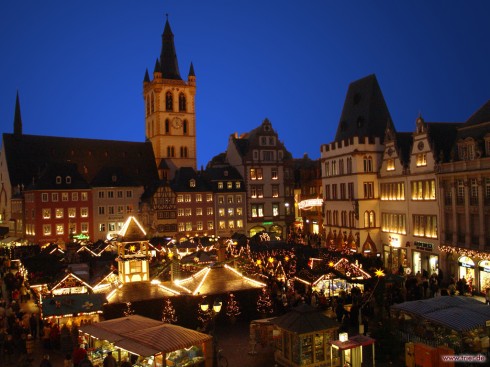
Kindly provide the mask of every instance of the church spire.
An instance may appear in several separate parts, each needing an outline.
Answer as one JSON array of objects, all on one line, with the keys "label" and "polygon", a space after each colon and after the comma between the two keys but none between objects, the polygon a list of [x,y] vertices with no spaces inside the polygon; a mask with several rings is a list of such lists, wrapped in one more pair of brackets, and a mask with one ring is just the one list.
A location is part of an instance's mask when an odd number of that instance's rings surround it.
[{"label": "church spire", "polygon": [[14,136],[16,136],[20,137],[22,134],[22,122],[20,104],[18,91],[17,90],[14,118]]},{"label": "church spire", "polygon": [[162,75],[163,79],[171,79],[182,80],[180,75],[175,47],[174,42],[174,36],[170,27],[167,13],[167,18],[162,36],[162,46],[160,58],[160,63]]}]

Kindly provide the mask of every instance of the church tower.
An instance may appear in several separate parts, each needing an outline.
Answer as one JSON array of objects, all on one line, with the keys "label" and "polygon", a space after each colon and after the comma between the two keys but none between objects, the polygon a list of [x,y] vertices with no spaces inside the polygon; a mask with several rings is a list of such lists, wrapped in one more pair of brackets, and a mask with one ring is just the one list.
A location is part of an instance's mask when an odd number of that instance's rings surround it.
[{"label": "church tower", "polygon": [[156,61],[153,73],[153,79],[151,80],[147,69],[145,75],[143,85],[143,92],[145,103],[145,121],[146,137],[152,144],[160,177],[169,179],[173,178],[176,170],[182,167],[191,167],[196,170],[197,162],[196,139],[195,100],[196,83],[194,69],[191,62],[186,82],[181,78],[174,43],[174,36],[167,18],[162,36],[162,45],[160,57]]}]

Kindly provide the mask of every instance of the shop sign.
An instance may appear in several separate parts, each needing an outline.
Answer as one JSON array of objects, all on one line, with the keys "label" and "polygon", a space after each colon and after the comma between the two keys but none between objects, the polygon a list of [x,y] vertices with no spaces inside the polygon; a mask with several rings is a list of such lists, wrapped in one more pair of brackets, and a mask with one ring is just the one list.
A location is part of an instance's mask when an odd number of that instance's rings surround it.
[{"label": "shop sign", "polygon": [[487,273],[490,273],[490,267],[480,267],[480,271],[483,271]]},{"label": "shop sign", "polygon": [[429,243],[422,242],[418,241],[415,241],[414,243],[417,249],[428,251],[432,251],[433,249],[433,244]]},{"label": "shop sign", "polygon": [[323,204],[323,199],[307,199],[307,200],[300,201],[298,205],[299,209],[308,209],[312,207],[321,207]]},{"label": "shop sign", "polygon": [[460,264],[460,266],[468,268],[474,268],[474,264],[463,262],[458,263]]}]

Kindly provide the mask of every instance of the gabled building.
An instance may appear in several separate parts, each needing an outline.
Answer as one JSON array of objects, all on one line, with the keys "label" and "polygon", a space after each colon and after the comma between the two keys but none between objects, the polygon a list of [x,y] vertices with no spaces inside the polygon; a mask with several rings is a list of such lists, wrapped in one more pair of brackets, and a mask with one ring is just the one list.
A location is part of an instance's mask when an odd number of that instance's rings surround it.
[{"label": "gabled building", "polygon": [[243,178],[247,193],[247,224],[246,231],[248,235],[252,236],[263,231],[269,232],[280,238],[284,239],[294,220],[294,182],[293,163],[291,154],[279,139],[278,135],[274,130],[270,121],[266,118],[260,126],[240,136],[234,134],[230,136],[225,156],[225,163],[235,167]]},{"label": "gabled building", "polygon": [[247,208],[246,203],[247,201],[246,190],[243,178],[235,168],[231,166],[224,166],[220,167],[207,167],[204,173],[206,180],[213,191],[215,220],[216,225],[215,234],[221,237],[231,237],[234,233],[245,234],[247,219],[246,212]]},{"label": "gabled building", "polygon": [[201,172],[196,172],[192,167],[183,167],[178,170],[172,183],[172,188],[176,196],[177,222],[177,233],[183,237],[210,236],[215,234],[214,198],[213,191],[203,176]]},{"label": "gabled building", "polygon": [[437,169],[438,185],[441,199],[440,212],[440,229],[442,250],[447,253],[448,273],[458,278],[464,277],[476,290],[483,291],[490,286],[490,132],[490,101],[488,101],[462,124],[458,125],[454,132],[450,133],[445,129],[441,139],[449,143],[450,152],[444,151],[441,155]]},{"label": "gabled building", "polygon": [[351,251],[361,252],[367,256],[381,256],[380,239],[380,224],[378,178],[378,172],[381,166],[384,149],[384,137],[387,124],[392,124],[390,114],[375,75],[370,75],[350,84],[347,93],[334,142],[321,146],[322,179],[325,204],[324,212],[325,216],[324,224],[327,230],[328,241],[335,241],[335,247],[349,247]]},{"label": "gabled building", "polygon": [[295,232],[300,233],[305,235],[314,234],[324,235],[325,233],[323,222],[323,191],[320,159],[312,160],[306,153],[302,158],[294,159],[294,175],[295,179],[294,200],[294,207],[295,217],[294,228]]},{"label": "gabled building", "polygon": [[92,189],[78,171],[76,165],[69,163],[52,163],[39,175],[31,185],[27,186],[23,192],[25,213],[24,219],[25,223],[25,239],[32,243],[44,244],[57,242],[62,243],[70,242],[73,236],[81,234],[93,239],[93,231],[92,220],[93,216],[92,199]]},{"label": "gabled building", "polygon": [[[125,177],[126,182],[132,181],[128,187],[136,188],[133,196],[129,201],[122,200],[120,205],[124,205],[127,212],[127,205],[135,205],[134,201],[145,186],[158,179],[152,145],[149,143],[58,137],[29,135],[23,134],[19,99],[17,95],[14,122],[14,133],[3,133],[2,138],[2,146],[0,154],[0,221],[13,235],[33,237],[32,226],[29,230],[25,227],[24,192],[27,187],[38,190],[41,176],[47,174],[48,167],[60,167],[68,163],[76,165],[78,173],[91,190],[92,185],[96,185],[98,191],[113,191],[114,195],[118,195],[111,172],[117,172],[120,178]],[[94,222],[94,217],[90,216],[87,229],[93,236],[91,240],[105,239],[108,231],[94,232],[94,226],[98,226],[99,222]],[[41,219],[42,207],[36,207],[35,217]],[[94,204],[91,196],[86,205],[92,210]],[[115,219],[104,218],[109,223],[117,223]],[[49,193],[47,190],[39,193],[41,198]],[[63,234],[69,234],[69,227],[64,227]],[[34,225],[31,212],[29,221],[30,226]],[[53,238],[51,233],[41,243]],[[42,223],[35,223],[36,227],[42,227]],[[36,238],[42,233],[36,230]],[[66,186],[65,176],[61,175],[63,181]],[[103,181],[110,186],[104,188]],[[77,227],[76,232],[80,231],[82,227]],[[106,179],[110,174],[110,183]],[[52,233],[56,233],[52,227]]]}]

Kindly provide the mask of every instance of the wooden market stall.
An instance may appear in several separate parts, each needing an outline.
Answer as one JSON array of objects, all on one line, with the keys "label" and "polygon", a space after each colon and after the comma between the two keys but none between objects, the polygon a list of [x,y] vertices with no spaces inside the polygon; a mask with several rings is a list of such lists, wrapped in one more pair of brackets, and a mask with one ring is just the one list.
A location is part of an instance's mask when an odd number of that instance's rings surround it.
[{"label": "wooden market stall", "polygon": [[118,362],[129,361],[135,366],[142,367],[156,367],[173,366],[177,367],[198,366],[212,367],[213,358],[213,343],[212,336],[171,324],[137,315],[131,315],[120,318],[104,321],[96,324],[80,326],[80,332],[88,346],[89,356],[95,367],[101,366],[107,352],[111,351]]},{"label": "wooden market stall", "polygon": [[[369,363],[367,358],[365,356],[366,352],[363,352],[363,348],[367,346],[371,346],[371,355],[370,355],[372,366],[375,366],[375,339],[369,337],[364,335],[357,335],[349,337],[347,333],[341,333],[339,336],[339,340],[333,340],[329,341],[331,351],[330,358],[330,366],[335,366],[339,365],[339,359],[340,359],[340,366],[361,367],[364,362]],[[335,359],[334,356],[334,351],[338,351],[340,358]]]},{"label": "wooden market stall", "polygon": [[490,307],[474,298],[462,296],[442,296],[423,300],[409,301],[391,306],[391,314],[403,341],[421,343],[434,347],[444,345],[452,349],[457,353],[487,353],[490,346],[489,340],[490,336]]},{"label": "wooden market stall", "polygon": [[300,366],[324,366],[333,358],[336,362],[335,367],[340,363],[338,351],[330,349],[329,342],[335,339],[340,325],[333,319],[329,318],[312,306],[306,304],[302,304],[294,308],[290,312],[271,320],[271,321],[279,331],[276,338],[276,342],[275,361],[280,365],[293,367]]}]

